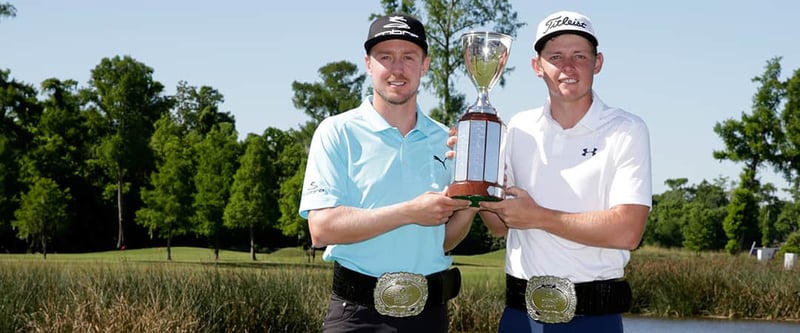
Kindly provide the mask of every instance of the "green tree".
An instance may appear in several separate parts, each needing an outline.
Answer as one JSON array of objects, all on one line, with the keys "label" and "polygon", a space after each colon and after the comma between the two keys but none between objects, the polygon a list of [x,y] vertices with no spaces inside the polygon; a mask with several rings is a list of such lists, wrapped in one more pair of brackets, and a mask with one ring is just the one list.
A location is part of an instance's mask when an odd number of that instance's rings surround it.
[{"label": "green tree", "polygon": [[783,141],[783,132],[777,109],[785,93],[783,84],[779,79],[781,68],[779,63],[780,57],[768,61],[764,74],[751,80],[760,85],[753,99],[752,114],[742,113],[740,120],[731,119],[715,124],[714,130],[721,138],[725,146],[725,150],[715,150],[712,155],[717,159],[744,163],[741,185],[749,189],[753,192],[758,192],[757,179],[759,168],[771,161],[778,161],[777,155],[780,145]]},{"label": "green tree", "polygon": [[170,108],[170,100],[162,95],[164,86],[153,79],[153,70],[129,56],[121,57],[117,56],[111,59],[105,58],[91,71],[90,88],[87,93],[89,99],[103,117],[108,133],[100,141],[94,152],[94,162],[101,166],[114,184],[107,184],[106,195],[116,198],[118,231],[117,248],[123,248],[125,244],[124,223],[125,202],[124,195],[130,189],[138,191],[154,168],[154,158],[149,146],[150,138],[153,132],[154,124]]},{"label": "green tree", "polygon": [[723,227],[722,222],[726,215],[726,208],[728,204],[727,194],[721,182],[712,184],[704,180],[700,184],[695,187],[693,200],[686,205],[687,217],[687,225],[682,229],[683,241],[683,247],[689,250],[695,251],[716,250],[723,248],[726,239]]},{"label": "green tree", "polygon": [[347,61],[340,61],[326,64],[318,70],[322,82],[314,83],[303,83],[295,81],[291,84],[294,94],[292,99],[293,103],[298,109],[302,110],[317,123],[332,115],[338,114],[358,106],[361,102],[361,91],[366,78],[366,74],[358,74],[358,69],[356,65]]},{"label": "green tree", "polygon": [[[380,0],[385,14],[401,12],[416,16],[425,23],[431,61],[428,79],[424,81],[424,87],[434,93],[440,103],[429,113],[432,117],[446,124],[454,124],[460,115],[467,107],[465,93],[456,91],[454,83],[459,73],[465,73],[465,69],[460,38],[462,33],[488,26],[490,30],[516,36],[517,30],[526,24],[520,21],[509,0],[469,0],[465,1],[445,0],[427,0],[423,1],[405,0]],[[505,73],[506,75],[513,71],[514,67],[507,67]],[[501,77],[500,87],[504,85],[504,78]],[[373,18],[381,15],[373,14]]]},{"label": "green tree", "polygon": [[[749,188],[741,185],[733,191],[732,198],[728,208],[727,214],[723,222],[724,230],[728,240],[725,248],[728,253],[732,254],[736,254],[746,247],[749,243],[759,240],[757,224],[759,208],[755,195]],[[749,175],[743,175],[743,179],[751,179]]]},{"label": "green tree", "polygon": [[30,150],[33,144],[33,131],[38,123],[42,113],[42,107],[36,97],[38,93],[34,87],[11,78],[9,70],[0,70],[0,236],[7,236],[11,239],[15,238],[10,224],[13,217],[13,213],[19,206],[19,193],[25,191],[26,186],[22,179],[20,162],[25,154]]},{"label": "green tree", "polygon": [[772,58],[767,64],[763,75],[751,79],[760,85],[753,99],[752,114],[742,113],[740,120],[731,119],[715,124],[714,131],[720,136],[725,146],[725,150],[715,150],[712,155],[717,159],[744,163],[740,178],[741,182],[738,189],[734,191],[728,216],[725,220],[725,230],[729,240],[726,248],[731,254],[741,250],[745,242],[753,240],[754,233],[758,231],[758,207],[755,196],[762,191],[757,177],[759,168],[770,162],[778,170],[781,165],[779,152],[785,140],[781,123],[778,114],[778,108],[785,94],[784,84],[780,80],[780,58]]},{"label": "green tree", "polygon": [[279,187],[280,195],[278,200],[278,204],[280,211],[280,216],[278,220],[278,226],[284,235],[289,236],[295,236],[301,244],[307,247],[313,246],[310,242],[310,236],[307,221],[298,214],[307,159],[307,142],[304,138],[308,137],[308,134],[304,134],[298,131],[289,131],[286,136],[291,140],[281,151],[277,163],[278,169],[284,171],[284,176],[280,183]]},{"label": "green tree", "polygon": [[757,201],[761,203],[758,219],[758,226],[761,237],[761,243],[764,246],[771,246],[783,240],[779,238],[779,234],[776,230],[775,223],[783,208],[786,207],[786,202],[782,200],[775,195],[776,189],[773,184],[769,183],[762,186],[762,190],[757,197]]},{"label": "green tree", "polygon": [[83,161],[88,157],[89,147],[86,139],[92,139],[87,133],[85,126],[86,120],[80,109],[81,105],[78,96],[77,82],[73,80],[62,81],[54,78],[45,80],[42,84],[42,90],[48,98],[42,102],[44,109],[34,132],[33,145],[29,151],[35,161],[37,172],[54,180],[60,184],[67,184],[80,182],[84,171]]},{"label": "green tree", "polygon": [[245,151],[240,160],[240,165],[235,174],[232,186],[230,199],[224,211],[223,220],[226,227],[233,229],[248,229],[250,237],[250,252],[252,260],[256,261],[255,248],[255,231],[257,227],[268,227],[269,193],[267,186],[268,181],[272,175],[268,174],[269,168],[265,167],[266,155],[266,147],[263,137],[253,134],[249,134],[244,143]]},{"label": "green tree", "polygon": [[784,108],[780,116],[784,126],[785,139],[782,143],[779,164],[781,171],[783,171],[785,178],[792,186],[791,192],[792,198],[796,201],[800,200],[800,167],[800,69],[794,71],[793,75],[785,82],[785,101]]},{"label": "green tree", "polygon": [[226,123],[235,124],[235,118],[228,112],[219,112],[219,105],[224,102],[224,96],[217,90],[207,86],[201,86],[199,89],[193,86],[188,85],[187,81],[180,81],[176,89],[176,95],[174,96],[176,121],[184,126],[186,130],[198,132],[202,137],[212,130],[213,126],[222,123]]},{"label": "green tree", "polygon": [[198,234],[211,238],[215,260],[219,259],[220,234],[224,227],[223,220],[223,214],[229,199],[231,186],[237,168],[241,145],[237,142],[238,134],[232,124],[224,122],[215,125],[195,147],[194,151],[197,159],[197,172],[194,176],[195,192],[193,206],[195,210],[194,223]]},{"label": "green tree", "polygon": [[[298,214],[302,190],[304,176],[304,172],[297,172],[280,184],[280,196],[278,200],[279,209],[281,214],[278,220],[278,226],[284,235],[289,236],[294,236],[298,239],[300,243],[307,247],[313,246],[310,242],[310,235],[307,221]],[[303,159],[299,167],[305,170],[307,160]]]},{"label": "green tree", "polygon": [[[51,77],[42,82],[42,94],[45,98],[41,103],[43,111],[36,124],[31,129],[32,143],[20,160],[20,170],[22,179],[33,179],[40,177],[52,179],[62,188],[69,190],[72,199],[69,203],[68,209],[74,218],[70,226],[61,239],[65,239],[74,236],[81,236],[89,239],[96,238],[98,231],[92,224],[97,220],[101,202],[97,199],[97,192],[91,181],[86,162],[90,155],[90,147],[98,139],[87,127],[87,118],[82,110],[77,82],[73,80],[62,81]],[[61,249],[83,251],[91,249],[91,241],[72,242],[69,248]]]},{"label": "green tree", "polygon": [[150,141],[157,158],[157,170],[151,174],[151,188],[144,188],[141,192],[141,197],[145,206],[136,212],[136,222],[149,230],[151,236],[155,236],[166,240],[167,260],[171,260],[171,242],[174,237],[186,234],[193,229],[190,223],[190,218],[193,214],[192,205],[192,196],[194,192],[193,181],[193,174],[194,170],[191,158],[190,146],[185,143],[182,129],[170,115],[166,115],[156,122],[156,130]]},{"label": "green tree", "polygon": [[61,231],[68,220],[67,203],[71,198],[67,190],[61,190],[53,180],[46,178],[36,178],[27,193],[22,193],[20,207],[14,214],[16,220],[12,222],[12,226],[17,230],[17,234],[20,239],[28,240],[39,246],[45,260],[47,255],[47,244]]},{"label": "green tree", "polygon": [[272,127],[268,127],[261,136],[264,140],[266,159],[265,167],[268,168],[267,173],[272,176],[267,180],[266,188],[268,192],[267,217],[268,221],[275,221],[275,225],[280,229],[284,235],[291,236],[296,236],[297,233],[287,232],[291,230],[284,230],[279,220],[281,213],[279,205],[280,195],[280,187],[287,177],[294,173],[294,169],[286,169],[280,165],[280,156],[283,150],[291,144],[291,139],[287,133],[277,128]]},{"label": "green tree", "polygon": [[776,219],[774,226],[775,239],[780,240],[786,240],[790,234],[800,231],[800,202],[794,201],[785,203]]},{"label": "green tree", "polygon": [[643,239],[643,243],[667,247],[680,247],[683,242],[683,233],[682,231],[688,220],[686,207],[693,195],[693,188],[687,187],[688,179],[684,178],[665,180],[668,190],[661,194],[657,194],[653,196],[653,206],[651,212],[648,216],[648,220]]},{"label": "green tree", "polygon": [[14,160],[11,156],[12,149],[11,151],[8,138],[2,133],[0,133],[0,235],[3,235],[3,227],[6,223],[3,212],[10,206],[11,201],[11,194],[6,189],[10,180],[9,174],[14,167]]},{"label": "green tree", "polygon": [[683,247],[688,250],[698,252],[713,249],[717,240],[717,227],[722,228],[720,224],[714,223],[717,216],[714,215],[712,210],[707,209],[698,204],[688,204],[687,220],[688,220],[686,227],[683,230]]},{"label": "green tree", "polygon": [[787,240],[784,244],[779,251],[781,254],[790,253],[800,253],[800,232],[794,232],[788,236]]},{"label": "green tree", "polygon": [[219,260],[219,250],[224,227],[222,217],[224,208],[227,203],[240,149],[237,140],[234,117],[227,112],[220,112],[219,105],[224,102],[224,96],[216,90],[205,85],[199,88],[190,85],[185,81],[180,81],[173,97],[174,106],[172,116],[185,135],[184,144],[192,147],[191,152],[193,164],[197,171],[194,175],[193,181],[196,191],[193,196],[193,215],[190,220],[195,234],[207,237],[213,249],[215,260]]},{"label": "green tree", "polygon": [[0,3],[0,18],[7,17],[12,17],[12,18],[16,16],[16,8],[12,5],[9,3]]},{"label": "green tree", "polygon": [[800,252],[800,219],[800,69],[797,69],[785,83],[785,103],[781,116],[784,126],[785,140],[781,146],[780,167],[791,186],[789,190],[793,201],[785,203],[774,224],[774,240],[786,240],[788,245],[792,239],[797,247],[793,252]]}]

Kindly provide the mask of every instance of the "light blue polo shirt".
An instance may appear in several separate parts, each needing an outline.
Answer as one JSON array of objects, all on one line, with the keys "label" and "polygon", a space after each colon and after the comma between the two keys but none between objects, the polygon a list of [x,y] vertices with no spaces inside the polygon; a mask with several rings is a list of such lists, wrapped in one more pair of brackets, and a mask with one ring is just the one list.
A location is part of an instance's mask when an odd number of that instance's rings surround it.
[{"label": "light blue polo shirt", "polygon": [[[452,181],[453,161],[446,159],[448,128],[423,114],[417,105],[417,121],[415,127],[404,138],[397,128],[392,127],[371,105],[372,97],[367,97],[358,108],[327,118],[321,122],[314,134],[310,148],[299,212],[306,219],[310,210],[334,207],[342,205],[367,209],[387,206],[410,200],[427,191],[442,192]],[[447,269],[452,263],[452,258],[445,255],[443,248],[445,232],[445,225],[431,226],[409,224],[361,242],[328,246],[323,256],[325,261],[335,261],[352,270],[375,277],[388,272],[408,272],[426,275]]]}]

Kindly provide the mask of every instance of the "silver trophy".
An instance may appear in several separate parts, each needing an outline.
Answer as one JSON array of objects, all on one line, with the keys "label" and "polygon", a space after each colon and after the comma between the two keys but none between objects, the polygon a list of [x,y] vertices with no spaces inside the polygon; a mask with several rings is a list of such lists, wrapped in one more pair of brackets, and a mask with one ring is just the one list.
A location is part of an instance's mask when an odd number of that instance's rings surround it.
[{"label": "silver trophy", "polygon": [[448,187],[447,195],[451,197],[471,200],[473,206],[478,206],[478,201],[498,201],[503,199],[505,190],[504,185],[505,157],[500,145],[505,135],[506,127],[499,117],[497,111],[489,102],[489,93],[500,77],[508,60],[512,39],[510,35],[494,32],[469,32],[462,35],[461,39],[464,51],[464,58],[467,71],[478,92],[477,101],[466,110],[459,120],[457,126],[457,143],[455,149],[455,175],[453,183]]}]

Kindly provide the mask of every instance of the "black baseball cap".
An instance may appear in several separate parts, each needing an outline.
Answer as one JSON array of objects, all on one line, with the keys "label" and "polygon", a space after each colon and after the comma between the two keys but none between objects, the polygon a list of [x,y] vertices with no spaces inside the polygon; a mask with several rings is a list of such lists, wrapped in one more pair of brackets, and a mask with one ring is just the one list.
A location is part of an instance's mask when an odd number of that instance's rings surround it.
[{"label": "black baseball cap", "polygon": [[412,42],[416,44],[422,48],[426,55],[428,51],[428,45],[426,41],[426,35],[424,27],[422,23],[414,17],[403,14],[393,14],[380,17],[373,21],[370,27],[368,37],[364,44],[365,50],[368,55],[372,47],[380,42],[393,39],[400,39]]}]

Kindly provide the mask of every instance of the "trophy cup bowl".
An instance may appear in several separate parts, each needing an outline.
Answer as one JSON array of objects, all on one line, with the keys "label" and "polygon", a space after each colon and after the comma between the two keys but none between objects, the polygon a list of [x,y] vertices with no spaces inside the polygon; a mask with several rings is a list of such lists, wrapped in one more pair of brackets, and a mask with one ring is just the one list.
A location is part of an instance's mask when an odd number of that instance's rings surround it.
[{"label": "trophy cup bowl", "polygon": [[448,187],[447,195],[451,197],[470,200],[475,208],[482,201],[498,201],[503,199],[505,194],[504,174],[505,168],[505,157],[501,147],[506,129],[496,110],[489,102],[488,94],[500,78],[507,62],[513,38],[509,35],[495,32],[469,32],[461,35],[466,70],[478,93],[477,101],[468,108],[458,120],[454,180]]}]

